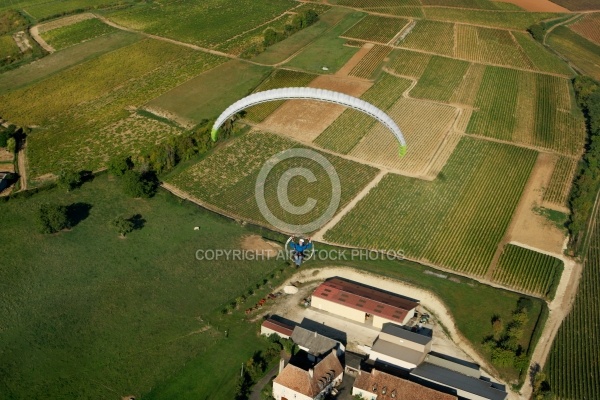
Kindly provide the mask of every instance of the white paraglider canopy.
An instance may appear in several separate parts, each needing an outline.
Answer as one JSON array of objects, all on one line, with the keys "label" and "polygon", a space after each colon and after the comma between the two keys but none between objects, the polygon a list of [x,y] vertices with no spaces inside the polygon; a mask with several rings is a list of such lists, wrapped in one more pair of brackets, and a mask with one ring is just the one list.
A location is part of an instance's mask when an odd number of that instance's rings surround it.
[{"label": "white paraglider canopy", "polygon": [[398,140],[400,144],[400,156],[404,155],[406,151],[406,143],[401,131],[395,122],[383,111],[369,103],[360,99],[343,93],[322,89],[303,87],[291,87],[287,88],[275,89],[255,93],[243,98],[229,106],[217,119],[213,126],[211,134],[213,142],[218,138],[218,130],[227,119],[246,108],[255,105],[267,102],[279,100],[300,99],[309,99],[343,105],[365,113],[376,119],[390,130]]}]

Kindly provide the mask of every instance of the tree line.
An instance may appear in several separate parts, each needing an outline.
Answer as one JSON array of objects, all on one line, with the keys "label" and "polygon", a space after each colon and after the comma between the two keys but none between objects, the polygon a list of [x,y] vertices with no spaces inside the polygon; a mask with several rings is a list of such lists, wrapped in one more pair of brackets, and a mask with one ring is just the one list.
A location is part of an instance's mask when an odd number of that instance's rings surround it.
[{"label": "tree line", "polygon": [[577,76],[573,81],[573,86],[575,90],[576,100],[585,117],[588,136],[585,148],[585,152],[579,164],[577,173],[574,179],[568,202],[571,213],[567,225],[570,235],[570,249],[576,254],[580,252],[584,241],[587,222],[590,217],[600,185],[600,85],[590,77],[584,76]]},{"label": "tree line", "polygon": [[272,27],[267,27],[263,33],[263,41],[260,43],[255,43],[242,52],[240,56],[244,58],[249,58],[263,52],[268,47],[285,39],[295,33],[313,24],[319,20],[316,10],[311,9],[295,14],[289,22],[285,24],[283,30],[277,30]]}]

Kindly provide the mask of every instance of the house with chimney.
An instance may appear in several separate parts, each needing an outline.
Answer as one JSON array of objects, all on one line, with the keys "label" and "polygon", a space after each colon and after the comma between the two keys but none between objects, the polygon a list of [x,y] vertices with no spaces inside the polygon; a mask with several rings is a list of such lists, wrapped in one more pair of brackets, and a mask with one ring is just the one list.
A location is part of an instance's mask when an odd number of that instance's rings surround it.
[{"label": "house with chimney", "polygon": [[284,366],[283,358],[280,363],[280,372],[273,382],[273,397],[277,400],[320,400],[333,390],[333,388],[341,383],[343,376],[343,367],[335,351],[331,351],[323,358],[319,358],[313,361],[308,358],[306,352],[301,351],[300,353],[293,357],[288,364]]}]

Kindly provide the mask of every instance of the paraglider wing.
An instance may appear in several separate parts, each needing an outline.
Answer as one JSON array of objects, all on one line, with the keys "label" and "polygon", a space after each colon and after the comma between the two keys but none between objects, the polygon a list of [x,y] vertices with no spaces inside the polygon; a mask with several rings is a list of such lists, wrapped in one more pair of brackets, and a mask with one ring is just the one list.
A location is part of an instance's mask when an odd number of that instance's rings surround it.
[{"label": "paraglider wing", "polygon": [[218,135],[218,130],[225,121],[235,114],[248,107],[267,102],[279,100],[300,99],[309,99],[338,104],[349,107],[367,114],[376,119],[392,132],[399,142],[400,146],[399,154],[402,156],[406,153],[406,143],[401,131],[395,122],[384,112],[378,108],[367,102],[358,98],[338,92],[321,89],[302,87],[290,87],[288,88],[274,89],[252,94],[239,100],[231,105],[218,117],[213,126],[211,133],[212,140],[216,142]]}]

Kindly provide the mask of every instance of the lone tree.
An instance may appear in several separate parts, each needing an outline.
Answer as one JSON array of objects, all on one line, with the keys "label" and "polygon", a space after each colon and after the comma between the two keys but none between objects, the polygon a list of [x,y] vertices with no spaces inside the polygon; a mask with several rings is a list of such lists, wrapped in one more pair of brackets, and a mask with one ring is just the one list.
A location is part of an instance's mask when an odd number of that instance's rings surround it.
[{"label": "lone tree", "polygon": [[134,223],[131,219],[127,219],[122,216],[118,216],[112,221],[112,225],[116,228],[121,237],[125,237],[128,233],[132,232],[134,228]]},{"label": "lone tree", "polygon": [[63,188],[68,192],[72,190],[81,186],[83,181],[81,173],[77,171],[67,170],[62,170],[59,174],[58,181],[58,185]]},{"label": "lone tree", "polygon": [[68,216],[68,209],[66,206],[49,203],[45,203],[40,206],[38,213],[38,220],[40,232],[45,234],[54,233],[70,227]]}]

